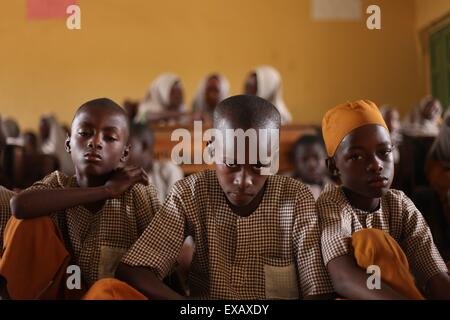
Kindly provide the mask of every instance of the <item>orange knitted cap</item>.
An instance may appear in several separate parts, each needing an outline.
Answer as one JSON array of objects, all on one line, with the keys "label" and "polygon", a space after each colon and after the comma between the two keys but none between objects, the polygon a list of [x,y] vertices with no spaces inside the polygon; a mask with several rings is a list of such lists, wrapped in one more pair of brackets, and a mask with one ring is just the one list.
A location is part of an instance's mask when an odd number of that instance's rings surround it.
[{"label": "orange knitted cap", "polygon": [[383,126],[388,130],[387,126],[377,106],[372,102],[368,100],[360,100],[355,102],[342,104],[330,109],[323,118],[322,123],[322,130],[328,156],[333,157],[337,149],[342,140],[352,131],[357,128],[370,124],[377,124]]}]

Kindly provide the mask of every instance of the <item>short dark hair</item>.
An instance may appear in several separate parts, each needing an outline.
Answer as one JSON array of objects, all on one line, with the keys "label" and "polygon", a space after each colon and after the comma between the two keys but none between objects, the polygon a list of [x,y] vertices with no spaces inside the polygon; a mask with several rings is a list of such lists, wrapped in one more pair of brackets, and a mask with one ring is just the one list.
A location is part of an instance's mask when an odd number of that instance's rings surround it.
[{"label": "short dark hair", "polygon": [[228,120],[238,123],[240,127],[244,129],[253,128],[279,128],[281,124],[281,118],[280,114],[274,105],[265,99],[256,96],[248,95],[237,95],[228,98],[219,103],[214,112],[214,127],[217,128],[221,126],[224,121]]},{"label": "short dark hair", "polygon": [[317,134],[308,133],[303,135],[299,138],[296,141],[289,155],[292,161],[294,162],[295,160],[297,149],[304,146],[316,144],[320,145],[324,150],[326,154],[326,150],[324,141],[321,135]]},{"label": "short dark hair", "polygon": [[149,126],[148,124],[137,123],[133,122],[130,126],[130,138],[135,137],[145,142],[149,145],[153,144],[154,140],[154,136],[153,132]]},{"label": "short dark hair", "polygon": [[294,145],[294,149],[295,149],[300,146],[316,144],[318,144],[325,148],[325,145],[323,139],[318,135],[308,134],[304,134],[306,135],[302,135],[299,139],[297,139]]},{"label": "short dark hair", "polygon": [[129,118],[126,111],[118,104],[112,100],[107,98],[97,98],[99,99],[94,99],[86,102],[79,107],[76,112],[72,120],[72,124],[77,116],[82,112],[88,109],[96,108],[100,108],[109,110],[110,112],[115,113],[120,115],[124,118],[127,128],[128,134],[130,130]]}]

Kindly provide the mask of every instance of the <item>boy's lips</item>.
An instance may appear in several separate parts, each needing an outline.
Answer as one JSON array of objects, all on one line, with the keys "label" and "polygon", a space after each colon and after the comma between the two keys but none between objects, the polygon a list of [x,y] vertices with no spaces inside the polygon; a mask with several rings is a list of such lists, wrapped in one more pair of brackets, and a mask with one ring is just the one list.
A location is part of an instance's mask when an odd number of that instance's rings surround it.
[{"label": "boy's lips", "polygon": [[377,176],[377,177],[372,178],[368,180],[369,185],[373,187],[377,187],[382,188],[387,186],[389,181],[389,179],[385,177],[381,176]]},{"label": "boy's lips", "polygon": [[248,193],[242,192],[230,192],[228,193],[231,198],[239,202],[245,199],[247,199],[253,197],[253,195]]},{"label": "boy's lips", "polygon": [[100,154],[93,152],[89,152],[84,155],[84,159],[88,161],[95,161],[95,162],[103,160],[102,159],[102,158]]}]

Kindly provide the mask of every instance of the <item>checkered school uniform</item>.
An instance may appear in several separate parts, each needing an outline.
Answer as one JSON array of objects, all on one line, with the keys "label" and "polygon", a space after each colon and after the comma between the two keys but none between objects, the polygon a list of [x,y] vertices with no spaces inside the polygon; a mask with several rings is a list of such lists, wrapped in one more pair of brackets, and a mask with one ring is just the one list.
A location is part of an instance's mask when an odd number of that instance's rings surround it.
[{"label": "checkered school uniform", "polygon": [[0,254],[4,246],[3,245],[4,230],[5,228],[7,223],[11,216],[10,201],[10,200],[15,194],[14,192],[1,186],[0,187]]},{"label": "checkered school uniform", "polygon": [[322,232],[322,252],[325,265],[333,259],[343,255],[352,254],[351,238],[353,233],[365,228],[374,228],[382,230],[391,235],[399,244],[405,253],[412,271],[420,281],[425,282],[433,276],[442,272],[447,272],[447,268],[440,255],[433,241],[432,235],[426,221],[410,199],[401,191],[391,189],[382,197],[379,208],[374,212],[368,212],[352,207],[348,201],[341,187],[328,185],[317,201],[317,206]]},{"label": "checkered school uniform", "polygon": [[[150,222],[154,215],[160,209],[160,203],[157,197],[156,189],[153,185],[145,186],[141,184],[135,184],[118,198],[106,200],[102,209],[96,213],[92,213],[82,205],[52,213],[50,216],[61,231],[66,247],[72,258],[72,263],[80,267],[84,281],[89,286],[98,279],[110,277],[114,277],[115,270],[122,257],[143,232]],[[75,176],[68,176],[61,172],[55,171],[29,188],[28,190],[39,190],[72,188],[79,187]]]},{"label": "checkered school uniform", "polygon": [[214,170],[208,170],[190,176],[176,183],[161,209],[156,215],[142,236],[133,246],[122,261],[131,266],[147,267],[152,269],[161,280],[173,270],[185,236],[192,235],[195,242],[195,251],[189,278],[191,296],[195,298],[218,299],[292,299],[306,296],[329,293],[333,291],[332,285],[322,261],[320,246],[320,233],[314,200],[308,188],[301,183],[291,178],[279,176],[270,176],[267,181],[264,196],[258,208],[249,217],[241,217],[233,213],[219,184]]}]

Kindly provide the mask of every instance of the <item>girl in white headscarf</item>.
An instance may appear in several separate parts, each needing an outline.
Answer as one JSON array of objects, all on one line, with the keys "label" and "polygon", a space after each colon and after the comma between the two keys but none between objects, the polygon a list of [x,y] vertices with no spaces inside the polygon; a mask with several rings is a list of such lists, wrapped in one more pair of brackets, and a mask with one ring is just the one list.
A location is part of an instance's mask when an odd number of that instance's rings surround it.
[{"label": "girl in white headscarf", "polygon": [[405,135],[416,137],[434,137],[438,135],[440,127],[440,123],[442,111],[442,106],[440,102],[436,99],[432,97],[426,97],[421,101],[419,106],[409,113],[402,125],[402,129]]},{"label": "girl in white headscarf", "polygon": [[200,83],[194,98],[192,106],[193,113],[200,115],[203,120],[207,122],[212,122],[214,109],[218,103],[228,97],[229,93],[229,84],[228,80],[224,77],[220,75],[216,74],[211,74],[203,79]]},{"label": "girl in white headscarf", "polygon": [[58,160],[61,171],[68,175],[72,175],[75,174],[74,166],[71,158],[69,154],[66,150],[65,142],[67,137],[67,134],[59,123],[53,115],[46,115],[41,118],[40,125],[40,149],[43,154],[51,155],[55,156]]},{"label": "girl in white headscarf", "polygon": [[256,95],[269,101],[277,108],[281,116],[281,124],[284,125],[292,122],[292,117],[283,99],[282,92],[282,83],[280,74],[277,70],[270,66],[260,66],[250,73],[245,84],[245,94]]},{"label": "girl in white headscarf", "polygon": [[402,144],[401,126],[399,119],[399,113],[397,109],[388,105],[383,105],[385,106],[380,107],[380,111],[384,119],[389,130],[390,135],[393,146],[394,163],[396,164],[399,163],[400,157],[399,146]]},{"label": "girl in white headscarf", "polygon": [[176,74],[169,73],[165,73],[158,76],[151,84],[143,101],[139,106],[136,118],[137,122],[145,122],[148,120],[166,120],[178,116],[184,112],[183,95],[183,90],[180,79]]},{"label": "girl in white headscarf", "polygon": [[441,199],[444,210],[444,212],[449,228],[450,226],[450,107],[445,114],[442,126],[440,132],[431,148],[426,166],[427,177],[431,185],[438,193]]}]

